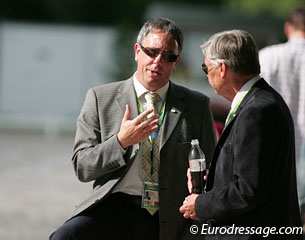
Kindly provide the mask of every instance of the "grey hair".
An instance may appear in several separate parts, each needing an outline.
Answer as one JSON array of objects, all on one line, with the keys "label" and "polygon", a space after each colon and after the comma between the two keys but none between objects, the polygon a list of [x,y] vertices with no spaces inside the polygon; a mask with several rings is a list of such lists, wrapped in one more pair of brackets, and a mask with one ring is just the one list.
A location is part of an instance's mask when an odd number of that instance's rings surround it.
[{"label": "grey hair", "polygon": [[215,65],[223,61],[233,73],[241,75],[258,74],[260,73],[260,67],[259,58],[258,54],[259,50],[251,34],[243,30],[229,30],[220,32],[213,35],[209,38],[207,42],[203,43],[201,46],[204,57],[210,61]]},{"label": "grey hair", "polygon": [[153,30],[158,29],[160,29],[171,35],[173,39],[177,42],[178,46],[178,50],[180,54],[181,53],[183,46],[183,35],[181,29],[177,26],[175,22],[167,18],[158,18],[150,20],[146,22],[145,22],[138,35],[137,39],[137,43],[142,43],[147,35]]}]

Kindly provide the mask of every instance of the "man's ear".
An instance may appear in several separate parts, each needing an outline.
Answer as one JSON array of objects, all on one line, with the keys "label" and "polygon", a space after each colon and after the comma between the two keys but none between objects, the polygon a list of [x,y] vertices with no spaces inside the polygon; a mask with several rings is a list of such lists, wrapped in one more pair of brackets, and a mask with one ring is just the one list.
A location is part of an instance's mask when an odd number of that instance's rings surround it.
[{"label": "man's ear", "polygon": [[134,56],[136,63],[138,60],[138,55],[141,50],[139,44],[137,43],[134,44],[134,48],[135,58]]},{"label": "man's ear", "polygon": [[284,33],[287,39],[289,40],[289,38],[293,29],[293,27],[290,23],[286,22],[284,25]]},{"label": "man's ear", "polygon": [[220,71],[221,79],[224,79],[225,75],[226,76],[228,69],[227,65],[223,62],[220,62],[219,65]]}]

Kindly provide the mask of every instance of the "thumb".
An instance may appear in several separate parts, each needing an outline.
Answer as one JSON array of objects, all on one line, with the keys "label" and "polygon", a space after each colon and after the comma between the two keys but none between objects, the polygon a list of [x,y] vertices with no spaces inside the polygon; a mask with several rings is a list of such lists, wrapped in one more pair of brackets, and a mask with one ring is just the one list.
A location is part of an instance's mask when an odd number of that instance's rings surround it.
[{"label": "thumb", "polygon": [[190,171],[190,168],[188,168],[187,171],[187,180],[188,178],[187,184],[189,192],[191,195],[193,188],[192,179]]}]

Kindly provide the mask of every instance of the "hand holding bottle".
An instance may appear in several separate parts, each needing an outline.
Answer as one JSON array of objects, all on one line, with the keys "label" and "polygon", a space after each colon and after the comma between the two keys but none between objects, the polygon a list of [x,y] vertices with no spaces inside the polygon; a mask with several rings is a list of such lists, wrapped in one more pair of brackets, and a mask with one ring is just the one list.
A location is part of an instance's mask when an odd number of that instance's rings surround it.
[{"label": "hand holding bottle", "polygon": [[[188,178],[187,184],[190,195],[191,193],[192,195],[193,189],[192,176],[191,175],[190,168],[188,168],[187,171],[187,180]],[[207,168],[206,173],[203,178],[203,180],[206,182],[207,181],[208,173],[209,172]]]},{"label": "hand holding bottle", "polygon": [[201,149],[200,150],[199,142],[197,139],[193,139],[191,142],[192,147],[191,148],[189,155],[189,167],[188,182],[188,186],[190,193],[193,193],[200,194],[204,192],[204,190],[206,179],[205,174],[206,176],[206,167],[205,156]]}]

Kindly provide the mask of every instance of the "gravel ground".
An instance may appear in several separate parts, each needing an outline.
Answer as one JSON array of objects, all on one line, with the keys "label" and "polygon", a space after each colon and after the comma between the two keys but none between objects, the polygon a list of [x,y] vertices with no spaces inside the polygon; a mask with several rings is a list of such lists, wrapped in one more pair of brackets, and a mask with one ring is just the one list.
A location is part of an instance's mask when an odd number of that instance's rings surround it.
[{"label": "gravel ground", "polygon": [[71,215],[74,209],[74,206],[81,202],[89,193],[91,189],[91,183],[80,183],[75,176],[71,162],[72,145],[75,137],[71,135],[61,136],[47,136],[42,134],[16,133],[6,133],[0,132],[0,161],[1,165],[0,172],[0,240],[48,240],[49,235]]},{"label": "gravel ground", "polygon": [[89,193],[91,187],[90,183],[80,183],[74,175],[73,168],[70,160],[71,156],[73,140],[73,136],[47,136],[42,134],[16,133],[4,133],[0,132],[0,160],[1,164],[0,173],[0,239],[7,240],[46,240],[51,233],[68,218],[73,211],[75,205],[82,201]]}]

